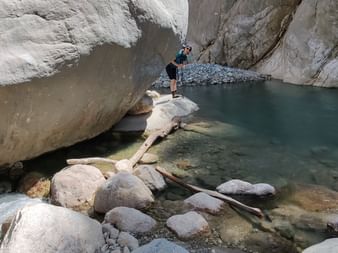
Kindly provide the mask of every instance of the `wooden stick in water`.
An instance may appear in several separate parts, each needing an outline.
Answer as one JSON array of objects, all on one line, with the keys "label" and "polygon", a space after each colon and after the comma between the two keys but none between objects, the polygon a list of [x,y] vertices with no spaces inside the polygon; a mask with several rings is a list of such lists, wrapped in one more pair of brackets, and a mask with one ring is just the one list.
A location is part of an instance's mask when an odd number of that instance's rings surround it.
[{"label": "wooden stick in water", "polygon": [[88,157],[90,158],[73,159],[69,159],[65,162],[70,165],[83,164],[103,163],[109,163],[114,164],[118,161],[106,158],[96,157]]},{"label": "wooden stick in water", "polygon": [[263,218],[264,216],[263,212],[258,208],[251,207],[244,204],[230,197],[215,191],[204,189],[199,187],[184,183],[184,182],[166,171],[158,166],[155,169],[165,177],[171,180],[181,186],[193,192],[203,192],[211,196],[222,200],[226,202],[231,205],[244,210],[260,218]]}]

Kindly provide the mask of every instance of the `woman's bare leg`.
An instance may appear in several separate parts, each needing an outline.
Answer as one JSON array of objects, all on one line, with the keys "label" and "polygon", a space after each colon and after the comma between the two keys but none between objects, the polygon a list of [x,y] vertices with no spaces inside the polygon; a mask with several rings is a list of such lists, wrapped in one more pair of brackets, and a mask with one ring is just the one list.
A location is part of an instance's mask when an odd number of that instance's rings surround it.
[{"label": "woman's bare leg", "polygon": [[170,89],[173,97],[175,97],[176,92],[177,88],[176,81],[177,80],[173,79],[170,81]]}]

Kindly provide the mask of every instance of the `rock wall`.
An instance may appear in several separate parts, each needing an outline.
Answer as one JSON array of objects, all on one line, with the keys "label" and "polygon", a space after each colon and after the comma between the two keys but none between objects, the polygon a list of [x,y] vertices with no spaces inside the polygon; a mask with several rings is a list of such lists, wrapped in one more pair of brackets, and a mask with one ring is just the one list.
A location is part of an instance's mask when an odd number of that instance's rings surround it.
[{"label": "rock wall", "polygon": [[195,59],[201,62],[217,63],[234,67],[254,69],[264,74],[270,74],[274,77],[290,83],[330,87],[338,87],[338,2],[334,0],[287,0],[283,1],[267,0],[216,0],[211,2],[206,0],[189,0],[189,25],[187,38],[195,47],[194,53]]},{"label": "rock wall", "polygon": [[77,1],[28,0],[24,1],[17,0],[9,1],[0,1],[0,32],[1,36],[0,59],[0,165],[11,163],[36,156],[42,153],[92,137],[106,130],[119,120],[137,101],[160,73],[166,62],[170,60],[175,53],[179,44],[185,37],[187,29],[188,2],[184,0],[109,0],[97,1],[93,0]]}]

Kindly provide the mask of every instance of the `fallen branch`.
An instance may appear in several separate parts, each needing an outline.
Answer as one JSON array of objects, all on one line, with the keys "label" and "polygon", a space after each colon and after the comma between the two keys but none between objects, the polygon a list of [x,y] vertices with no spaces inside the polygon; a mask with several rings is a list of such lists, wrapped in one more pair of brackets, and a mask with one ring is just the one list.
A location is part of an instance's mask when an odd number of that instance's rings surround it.
[{"label": "fallen branch", "polygon": [[106,158],[94,157],[88,157],[90,158],[73,159],[69,159],[65,162],[70,165],[85,164],[103,163],[109,163],[114,164],[118,161]]},{"label": "fallen branch", "polygon": [[251,207],[244,204],[232,198],[215,191],[204,189],[199,187],[184,183],[184,182],[166,171],[158,166],[155,169],[165,177],[171,180],[181,186],[193,192],[203,192],[211,196],[222,200],[233,206],[237,207],[255,215],[260,218],[263,218],[264,216],[263,212],[258,208]]},{"label": "fallen branch", "polygon": [[144,154],[159,137],[163,138],[167,136],[172,130],[178,128],[181,121],[179,117],[174,117],[171,122],[163,128],[150,134],[142,145],[133,156],[129,159],[131,161],[133,168],[137,162],[141,159]]}]

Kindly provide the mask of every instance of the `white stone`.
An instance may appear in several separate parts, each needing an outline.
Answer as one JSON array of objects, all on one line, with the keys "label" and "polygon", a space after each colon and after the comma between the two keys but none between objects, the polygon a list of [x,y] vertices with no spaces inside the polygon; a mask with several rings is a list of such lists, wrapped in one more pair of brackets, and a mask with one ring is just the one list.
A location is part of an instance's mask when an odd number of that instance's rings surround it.
[{"label": "white stone", "polygon": [[133,167],[131,161],[127,159],[122,159],[124,160],[120,160],[115,163],[115,166],[116,170],[120,172],[121,171],[125,171],[131,173],[133,172]]},{"label": "white stone", "polygon": [[139,165],[135,170],[134,174],[141,179],[150,190],[155,191],[160,191],[166,188],[167,186],[165,181],[162,175],[158,172],[155,169],[152,165]]},{"label": "white stone", "polygon": [[275,195],[276,191],[274,187],[268,184],[263,183],[259,183],[257,184],[253,184],[253,185],[252,189],[248,190],[247,193],[247,194],[251,194],[259,196],[270,195]]},{"label": "white stone", "polygon": [[252,184],[241,180],[236,179],[225,182],[217,187],[217,191],[218,191],[224,194],[243,194],[252,189]]},{"label": "white stone", "polygon": [[120,246],[125,247],[125,246],[129,248],[130,250],[134,250],[138,248],[139,246],[138,240],[134,237],[128,233],[126,232],[121,232],[118,239],[117,238],[117,242]]},{"label": "white stone", "polygon": [[139,161],[140,164],[152,164],[158,162],[159,158],[157,155],[149,153],[145,153],[141,158]]},{"label": "white stone", "polygon": [[89,209],[93,205],[95,193],[99,186],[100,186],[106,181],[100,170],[93,166],[85,165],[73,165],[62,170],[54,175],[51,185],[51,197],[52,203],[77,210],[82,209]]},{"label": "white stone", "polygon": [[101,224],[94,220],[86,216],[66,208],[45,204],[37,204],[35,205],[26,207],[21,210],[13,221],[10,228],[3,241],[0,248],[0,253],[20,253],[24,248],[24,252],[45,253],[63,252],[82,253],[93,253],[100,249],[105,244],[102,232]]},{"label": "white stone", "polygon": [[201,234],[209,232],[209,226],[206,220],[199,214],[193,211],[192,211],[182,215],[176,215],[171,217],[167,220],[166,224],[169,228],[175,232],[180,239],[188,239]]},{"label": "white stone", "polygon": [[214,198],[207,194],[200,192],[202,193],[197,193],[183,201],[198,210],[207,212],[212,214],[216,214],[220,212],[223,208],[224,202],[218,199]]},{"label": "white stone", "polygon": [[338,238],[331,238],[333,239],[328,239],[318,244],[312,246],[304,250],[302,253],[337,253],[338,245]]},{"label": "white stone", "polygon": [[148,132],[160,129],[169,124],[175,116],[182,117],[187,116],[191,114],[199,109],[197,105],[186,97],[182,97],[173,99],[171,95],[164,95],[158,99],[154,99],[154,108],[151,115],[128,116],[122,119],[118,124],[114,126],[114,130],[119,131],[144,131]]},{"label": "white stone", "polygon": [[96,211],[101,213],[105,213],[116,207],[122,206],[134,208],[139,209],[147,208],[154,200],[152,193],[147,186],[143,183],[141,179],[126,172],[120,172],[107,180],[98,190],[96,194],[94,203],[94,207]]},{"label": "white stone", "polygon": [[275,195],[276,191],[274,187],[268,184],[264,183],[252,184],[248,182],[236,179],[225,182],[217,187],[217,191],[218,191],[224,194],[230,194],[237,195],[235,194],[252,195],[262,196],[269,195]]},{"label": "white stone", "polygon": [[189,253],[188,251],[174,243],[162,238],[160,239],[156,239],[145,245],[144,245],[141,247],[132,252],[133,253],[180,253]]},{"label": "white stone", "polygon": [[148,232],[152,230],[156,225],[156,221],[149,216],[133,208],[123,207],[117,207],[106,213],[105,218],[104,217],[105,222],[110,223],[116,226],[119,230],[137,233]]}]

